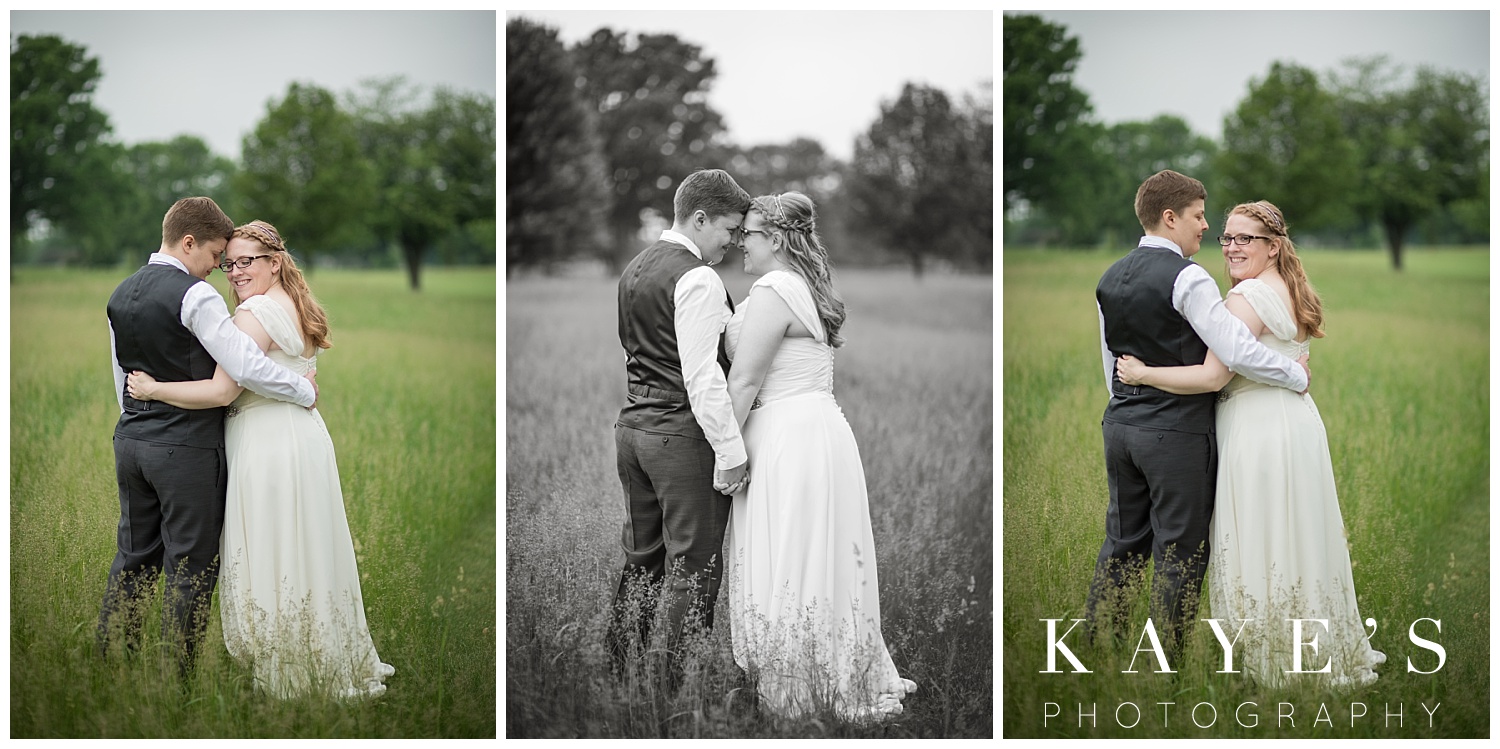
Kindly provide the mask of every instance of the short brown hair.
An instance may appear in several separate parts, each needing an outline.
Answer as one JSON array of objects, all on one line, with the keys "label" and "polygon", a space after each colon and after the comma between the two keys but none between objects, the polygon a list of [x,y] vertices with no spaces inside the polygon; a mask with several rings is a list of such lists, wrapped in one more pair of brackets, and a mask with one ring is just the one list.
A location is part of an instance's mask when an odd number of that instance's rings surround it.
[{"label": "short brown hair", "polygon": [[693,172],[679,186],[674,197],[674,221],[685,222],[698,210],[703,210],[710,220],[727,215],[743,215],[749,210],[751,200],[749,194],[737,184],[728,173],[720,169],[706,169]]},{"label": "short brown hair", "polygon": [[164,216],[162,227],[163,246],[172,247],[189,234],[200,242],[213,239],[229,239],[234,230],[234,224],[212,199],[205,197],[190,197],[177,200]]},{"label": "short brown hair", "polygon": [[1170,210],[1181,214],[1194,200],[1206,200],[1206,191],[1201,181],[1171,170],[1163,170],[1148,178],[1140,185],[1135,200],[1135,211],[1142,228],[1149,231],[1159,227],[1163,211]]}]

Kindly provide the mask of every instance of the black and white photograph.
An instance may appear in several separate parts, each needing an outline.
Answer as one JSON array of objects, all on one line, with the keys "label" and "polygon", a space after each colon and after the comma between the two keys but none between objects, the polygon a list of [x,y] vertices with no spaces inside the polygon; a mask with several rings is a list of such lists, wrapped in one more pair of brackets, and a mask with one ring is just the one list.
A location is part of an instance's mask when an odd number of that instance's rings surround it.
[{"label": "black and white photograph", "polygon": [[505,737],[511,738],[993,738],[994,717],[994,31],[997,15],[986,11],[777,11],[508,11],[505,15]]}]

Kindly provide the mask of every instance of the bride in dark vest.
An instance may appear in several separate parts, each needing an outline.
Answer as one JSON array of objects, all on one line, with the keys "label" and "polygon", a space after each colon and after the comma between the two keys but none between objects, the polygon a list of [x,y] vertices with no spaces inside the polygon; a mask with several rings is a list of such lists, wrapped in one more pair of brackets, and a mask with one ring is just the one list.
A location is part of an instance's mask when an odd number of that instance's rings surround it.
[{"label": "bride in dark vest", "polygon": [[[316,692],[342,698],[374,696],[385,692],[384,681],[395,669],[379,660],[366,621],[353,543],[345,512],[333,444],[319,412],[243,390],[219,367],[211,380],[160,382],[139,371],[126,379],[134,399],[162,401],[188,410],[226,406],[225,435],[229,480],[220,550],[221,615],[226,645],[232,656],[253,668],[257,687],[283,699]],[[327,319],[274,226],[259,220],[234,229],[223,265],[239,303],[233,319],[277,363],[300,374],[315,370],[318,353],[332,347]]]},{"label": "bride in dark vest", "polygon": [[743,228],[744,270],[758,277],[746,301],[737,306],[726,330],[726,346],[733,361],[728,384],[736,418],[742,427],[750,468],[749,487],[734,494],[726,546],[729,606],[735,660],[754,677],[763,710],[788,717],[828,710],[850,721],[873,721],[902,713],[901,699],[917,689],[916,684],[900,677],[882,637],[876,557],[864,473],[852,431],[833,395],[834,350],[843,344],[844,304],[833,288],[827,251],[818,237],[814,204],[806,195],[792,192],[753,199]]}]

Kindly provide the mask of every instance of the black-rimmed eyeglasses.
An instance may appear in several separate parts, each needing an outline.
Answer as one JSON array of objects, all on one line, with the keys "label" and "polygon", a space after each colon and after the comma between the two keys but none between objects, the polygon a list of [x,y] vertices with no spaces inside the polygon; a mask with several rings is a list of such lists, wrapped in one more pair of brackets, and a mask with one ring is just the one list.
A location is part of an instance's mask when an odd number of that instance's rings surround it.
[{"label": "black-rimmed eyeglasses", "polygon": [[1218,236],[1218,241],[1221,246],[1229,246],[1232,242],[1236,245],[1242,246],[1247,245],[1254,239],[1263,239],[1269,241],[1273,239],[1272,237],[1252,235],[1243,235],[1231,236],[1226,234]]},{"label": "black-rimmed eyeglasses", "polygon": [[267,254],[245,257],[236,260],[228,260],[216,266],[223,272],[228,273],[234,267],[238,267],[242,269],[247,268],[257,259],[268,258],[273,255]]}]

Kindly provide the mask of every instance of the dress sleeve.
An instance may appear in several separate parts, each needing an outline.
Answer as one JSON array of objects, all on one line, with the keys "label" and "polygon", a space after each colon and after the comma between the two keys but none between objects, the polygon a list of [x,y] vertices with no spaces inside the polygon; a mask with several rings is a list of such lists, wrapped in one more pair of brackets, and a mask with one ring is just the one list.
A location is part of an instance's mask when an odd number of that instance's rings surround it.
[{"label": "dress sleeve", "polygon": [[300,356],[304,348],[304,343],[295,321],[280,304],[264,295],[257,295],[241,302],[238,308],[249,310],[257,319],[277,346],[290,355]]},{"label": "dress sleeve", "polygon": [[1295,341],[1298,333],[1298,325],[1279,294],[1267,284],[1258,279],[1253,278],[1244,280],[1232,288],[1229,293],[1238,294],[1245,298],[1270,331],[1278,338],[1284,341]]},{"label": "dress sleeve", "polygon": [[306,379],[270,360],[249,336],[234,325],[222,298],[205,282],[191,286],[183,300],[182,324],[195,335],[214,359],[236,383],[263,396],[311,407],[318,396]]},{"label": "dress sleeve", "polygon": [[1307,388],[1307,375],[1295,361],[1264,346],[1251,335],[1247,326],[1228,311],[1212,278],[1198,264],[1188,264],[1178,275],[1173,288],[1173,305],[1210,349],[1230,370],[1251,380],[1300,392]]},{"label": "dress sleeve", "polygon": [[813,335],[818,342],[827,344],[825,332],[809,288],[800,276],[787,271],[773,271],[763,275],[752,285],[752,289],[758,286],[764,286],[772,289],[783,299],[796,317]]}]

